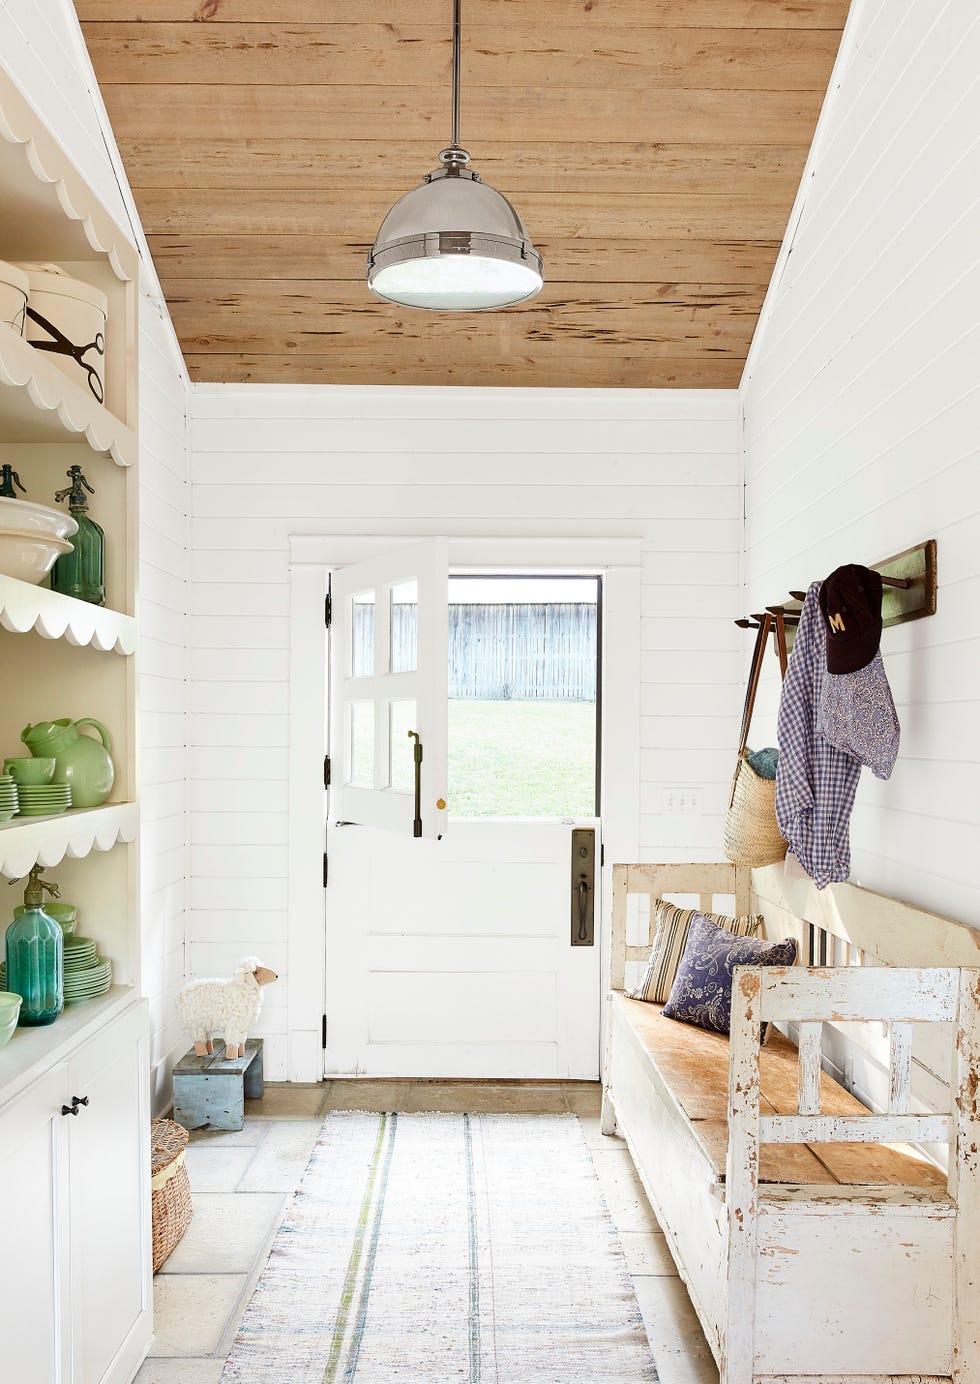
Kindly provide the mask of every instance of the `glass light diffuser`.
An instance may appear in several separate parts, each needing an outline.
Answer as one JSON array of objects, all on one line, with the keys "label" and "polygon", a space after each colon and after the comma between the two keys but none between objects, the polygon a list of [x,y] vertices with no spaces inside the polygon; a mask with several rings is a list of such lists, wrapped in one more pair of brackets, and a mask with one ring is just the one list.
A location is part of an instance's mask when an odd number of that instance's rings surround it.
[{"label": "glass light diffuser", "polygon": [[527,300],[536,294],[542,286],[542,275],[534,267],[485,255],[455,255],[439,254],[434,257],[411,258],[376,271],[370,282],[371,289],[382,299],[407,306],[437,311],[478,311],[503,307]]}]

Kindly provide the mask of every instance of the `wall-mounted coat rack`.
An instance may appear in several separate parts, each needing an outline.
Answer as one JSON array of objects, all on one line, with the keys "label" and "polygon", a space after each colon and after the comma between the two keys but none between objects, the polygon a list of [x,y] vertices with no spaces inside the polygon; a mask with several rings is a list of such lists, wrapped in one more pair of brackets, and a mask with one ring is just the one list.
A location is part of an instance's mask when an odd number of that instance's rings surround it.
[{"label": "wall-mounted coat rack", "polygon": [[[935,539],[930,539],[901,553],[869,565],[881,574],[883,586],[882,601],[883,627],[888,627],[935,614],[937,607],[937,547]],[[764,610],[736,619],[734,623],[741,628],[759,629],[767,615],[773,617],[774,635],[777,621],[783,625],[790,648],[806,595],[805,591],[795,590],[790,592],[788,601],[766,606]]]}]

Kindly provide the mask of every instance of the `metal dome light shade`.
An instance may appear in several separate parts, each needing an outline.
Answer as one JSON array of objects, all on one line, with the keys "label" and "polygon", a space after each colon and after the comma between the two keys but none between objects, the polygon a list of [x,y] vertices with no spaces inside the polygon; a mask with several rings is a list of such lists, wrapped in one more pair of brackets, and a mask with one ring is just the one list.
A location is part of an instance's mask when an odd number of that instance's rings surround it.
[{"label": "metal dome light shade", "polygon": [[459,144],[460,0],[454,0],[453,59],[453,129],[451,146],[439,153],[441,167],[426,176],[421,186],[402,196],[384,219],[367,262],[367,283],[377,297],[404,306],[433,311],[481,311],[515,305],[533,297],[543,286],[542,260],[528,237],[520,217],[507,198],[481,181],[479,175],[468,168],[469,155]]}]

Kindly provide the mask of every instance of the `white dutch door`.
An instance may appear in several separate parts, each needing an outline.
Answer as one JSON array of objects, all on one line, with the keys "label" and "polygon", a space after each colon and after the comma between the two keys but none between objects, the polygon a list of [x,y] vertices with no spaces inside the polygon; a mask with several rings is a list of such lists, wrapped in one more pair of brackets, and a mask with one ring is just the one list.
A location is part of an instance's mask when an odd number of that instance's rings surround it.
[{"label": "white dutch door", "polygon": [[596,814],[600,584],[597,578],[449,577],[447,540],[428,540],[333,573],[330,645],[331,780],[327,839],[326,950],[326,1074],[597,1079],[600,1047],[599,879],[600,824]]}]

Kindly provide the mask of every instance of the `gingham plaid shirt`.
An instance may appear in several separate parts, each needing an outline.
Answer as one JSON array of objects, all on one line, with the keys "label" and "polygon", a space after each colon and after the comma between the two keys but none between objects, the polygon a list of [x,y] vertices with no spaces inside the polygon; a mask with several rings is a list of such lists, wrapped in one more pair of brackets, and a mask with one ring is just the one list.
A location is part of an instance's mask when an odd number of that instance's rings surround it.
[{"label": "gingham plaid shirt", "polygon": [[776,811],[778,826],[794,855],[819,888],[848,878],[850,867],[849,823],[862,764],[817,734],[816,725],[824,679],[828,676],[826,664],[826,628],[818,601],[821,582],[813,582],[808,590],[783,687],[778,717],[779,757],[776,784]]}]

